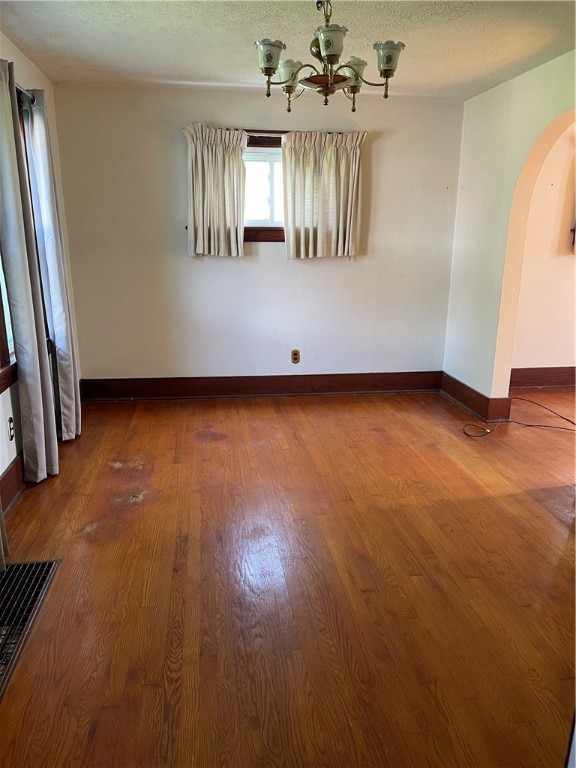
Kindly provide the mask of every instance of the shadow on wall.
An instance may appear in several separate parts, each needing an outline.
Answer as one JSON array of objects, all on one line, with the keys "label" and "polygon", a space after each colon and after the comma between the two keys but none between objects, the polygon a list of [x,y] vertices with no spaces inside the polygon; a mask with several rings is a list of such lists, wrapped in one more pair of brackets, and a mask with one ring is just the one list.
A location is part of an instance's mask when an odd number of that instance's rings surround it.
[{"label": "shadow on wall", "polygon": [[559,210],[558,219],[556,223],[557,239],[557,254],[576,255],[573,229],[576,225],[576,163],[575,159],[576,153],[576,123],[563,134],[561,140],[567,144],[565,152],[568,154],[569,162],[562,185],[562,190],[564,194],[563,207]]}]

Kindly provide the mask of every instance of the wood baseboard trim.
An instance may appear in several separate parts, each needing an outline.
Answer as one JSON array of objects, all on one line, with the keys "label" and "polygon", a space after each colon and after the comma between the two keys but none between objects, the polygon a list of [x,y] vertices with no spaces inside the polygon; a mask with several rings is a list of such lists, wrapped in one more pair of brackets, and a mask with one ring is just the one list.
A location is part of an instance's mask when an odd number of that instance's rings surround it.
[{"label": "wood baseboard trim", "polygon": [[371,393],[399,391],[432,391],[440,389],[441,371],[426,372],[335,374],[259,376],[251,377],[204,377],[113,379],[82,379],[81,384],[81,400],[196,398],[323,394]]},{"label": "wood baseboard trim", "polygon": [[510,380],[510,387],[572,387],[576,386],[576,367],[552,367],[520,368],[512,369]]},{"label": "wood baseboard trim", "polygon": [[509,418],[511,406],[511,402],[510,398],[490,398],[480,393],[444,372],[441,379],[441,393],[448,397],[480,417],[487,422],[496,421]]},{"label": "wood baseboard trim", "polygon": [[276,396],[291,395],[352,394],[387,392],[439,391],[488,422],[510,417],[510,398],[489,398],[441,371],[423,372],[335,374],[261,376],[249,377],[196,377],[109,379],[82,379],[81,384],[82,400],[168,399],[191,398]]},{"label": "wood baseboard trim", "polygon": [[22,456],[18,455],[11,463],[0,477],[0,498],[4,515],[12,507],[25,487]]}]

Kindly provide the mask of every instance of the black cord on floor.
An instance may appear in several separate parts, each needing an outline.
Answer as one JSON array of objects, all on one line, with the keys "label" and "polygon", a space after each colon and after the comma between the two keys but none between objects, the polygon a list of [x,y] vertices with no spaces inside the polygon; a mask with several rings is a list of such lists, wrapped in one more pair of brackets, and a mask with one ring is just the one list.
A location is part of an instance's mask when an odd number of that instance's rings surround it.
[{"label": "black cord on floor", "polygon": [[565,427],[552,425],[540,424],[533,424],[525,423],[509,419],[508,423],[514,424],[530,428],[537,428],[558,430],[562,431],[566,431],[576,433],[576,429],[573,429],[569,427]]},{"label": "black cord on floor", "polygon": [[548,407],[542,404],[532,400],[525,398],[517,397],[513,397],[512,400],[517,400],[526,402],[531,403],[540,407],[548,411],[558,417],[562,419],[575,426],[576,426],[576,422],[567,417],[562,415]]},{"label": "black cord on floor", "polygon": [[[494,432],[495,429],[503,423],[508,423],[508,420],[504,419],[499,421],[490,429],[478,424],[470,423],[464,425],[463,430],[464,434],[468,437],[473,438],[479,438],[486,437]],[[476,434],[466,430],[470,429],[479,430]]]},{"label": "black cord on floor", "polygon": [[[486,437],[494,432],[495,429],[503,423],[514,424],[528,428],[538,428],[565,431],[576,433],[576,429],[554,425],[526,423],[511,419],[501,419],[493,427],[489,429],[481,425],[470,423],[464,425],[463,431],[466,436],[472,438],[479,438]],[[513,397],[512,400],[516,400],[528,402],[548,411],[557,417],[575,426],[576,422],[569,418],[536,401],[520,397]],[[469,430],[476,430],[476,433]]]}]

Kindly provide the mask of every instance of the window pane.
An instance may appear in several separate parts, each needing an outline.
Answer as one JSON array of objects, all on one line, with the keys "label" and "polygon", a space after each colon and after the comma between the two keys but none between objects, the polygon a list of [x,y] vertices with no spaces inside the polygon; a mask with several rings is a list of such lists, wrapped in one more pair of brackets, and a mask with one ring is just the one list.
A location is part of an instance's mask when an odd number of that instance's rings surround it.
[{"label": "window pane", "polygon": [[5,282],[4,273],[0,261],[0,291],[7,337],[8,350],[10,354],[14,354],[14,345],[10,313],[8,304],[7,293]]},{"label": "window pane", "polygon": [[269,164],[266,158],[261,161],[247,160],[245,164],[246,168],[245,222],[269,222],[269,199],[268,192],[270,184],[269,177]]},{"label": "window pane", "polygon": [[267,148],[251,148],[244,152],[244,160],[246,171],[245,204],[245,224],[249,227],[282,227],[284,223],[283,204],[282,161],[281,148]]}]

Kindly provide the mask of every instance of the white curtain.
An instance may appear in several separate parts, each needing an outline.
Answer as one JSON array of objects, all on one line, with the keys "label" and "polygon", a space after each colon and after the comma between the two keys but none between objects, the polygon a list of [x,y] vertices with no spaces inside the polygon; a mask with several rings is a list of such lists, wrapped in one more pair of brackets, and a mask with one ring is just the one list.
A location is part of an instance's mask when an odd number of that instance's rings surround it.
[{"label": "white curtain", "polygon": [[36,222],[36,235],[47,326],[52,346],[52,372],[57,420],[58,434],[62,440],[74,439],[81,432],[81,404],[79,386],[79,376],[66,264],[55,183],[44,95],[43,91],[31,90],[32,101],[26,100],[23,106],[24,129],[34,214]]},{"label": "white curtain", "polygon": [[285,238],[288,258],[307,258],[357,255],[357,237],[360,208],[360,149],[367,132],[332,134],[320,132],[290,132],[282,137],[282,148],[284,183]]},{"label": "white curtain", "polygon": [[237,257],[243,255],[244,221],[244,195],[245,173],[243,154],[247,144],[247,135],[245,131],[210,127],[200,123],[193,123],[183,128],[188,143],[188,239],[190,255],[212,255]]},{"label": "white curtain", "polygon": [[[56,269],[54,262],[62,259],[60,229],[57,217],[50,157],[39,159],[43,140],[47,140],[43,100],[36,111],[25,110],[24,118],[29,135],[27,139],[28,151],[22,146],[13,66],[0,59],[0,243],[14,338],[18,375],[25,481],[38,482],[47,476],[58,473],[58,416],[60,394],[54,388],[48,348],[50,327],[61,325],[60,309],[67,306],[65,272],[62,262]],[[78,391],[75,363],[68,373],[75,381],[64,385],[61,411],[67,410],[66,437],[73,437],[80,432],[79,399],[75,400],[71,410],[78,416],[70,422],[70,395]],[[56,341],[56,357],[75,359],[72,349],[57,350],[62,337],[59,332]],[[40,261],[49,277],[43,294]]]}]

